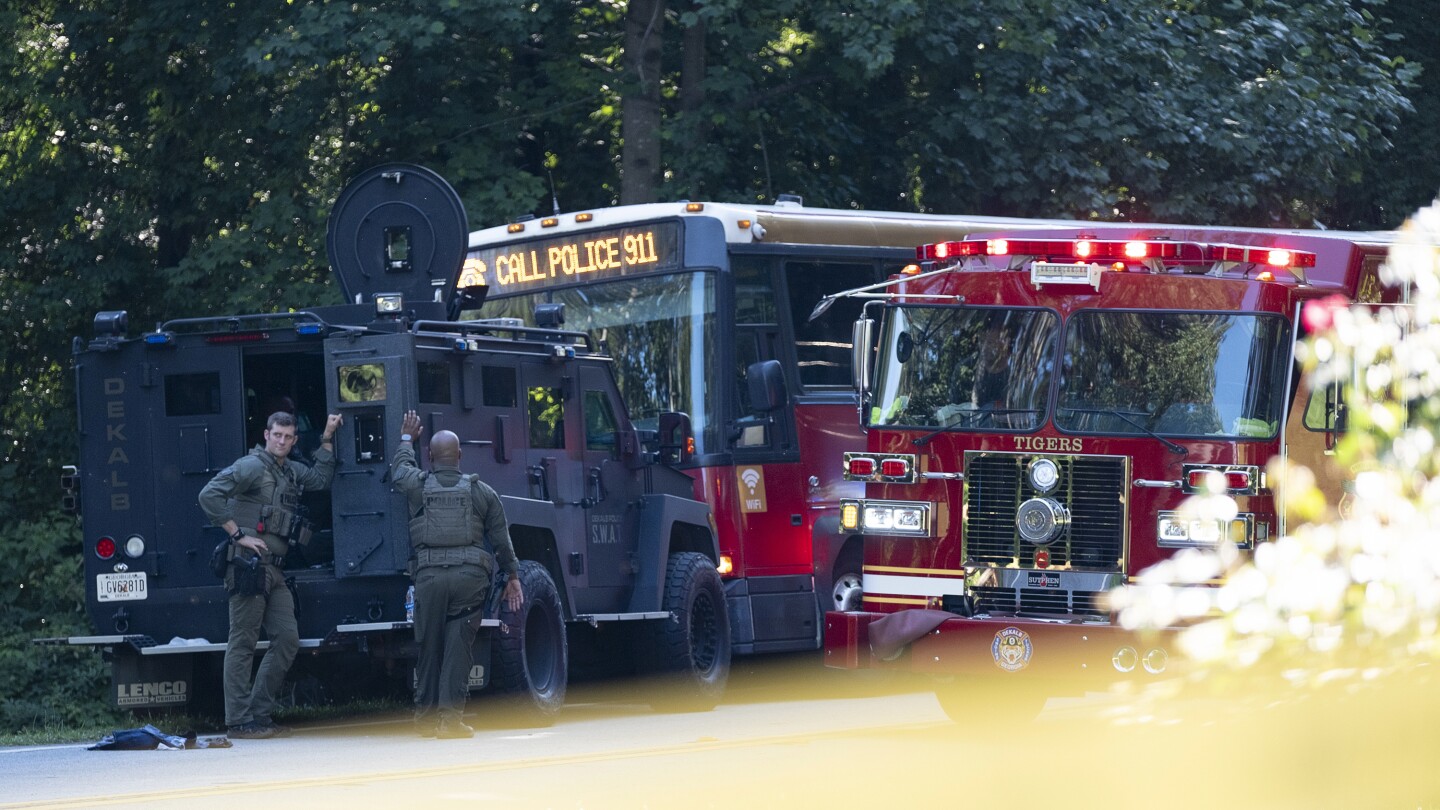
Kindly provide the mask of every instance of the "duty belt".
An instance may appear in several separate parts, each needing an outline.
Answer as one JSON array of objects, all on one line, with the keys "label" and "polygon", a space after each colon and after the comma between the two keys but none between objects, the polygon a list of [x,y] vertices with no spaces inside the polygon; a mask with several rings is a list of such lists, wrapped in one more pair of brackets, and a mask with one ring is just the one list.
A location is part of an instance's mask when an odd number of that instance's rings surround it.
[{"label": "duty belt", "polygon": [[443,566],[465,564],[482,564],[484,552],[479,546],[464,546],[457,547],[421,548],[416,550],[416,568],[422,568],[432,566]]},{"label": "duty belt", "polygon": [[[273,554],[267,551],[262,554],[255,554],[250,551],[250,555],[257,556],[262,563],[268,563],[278,568],[284,568],[285,556]],[[234,560],[241,560],[249,558],[247,557],[242,557],[238,551],[238,547],[232,543],[230,548],[229,559]]]}]

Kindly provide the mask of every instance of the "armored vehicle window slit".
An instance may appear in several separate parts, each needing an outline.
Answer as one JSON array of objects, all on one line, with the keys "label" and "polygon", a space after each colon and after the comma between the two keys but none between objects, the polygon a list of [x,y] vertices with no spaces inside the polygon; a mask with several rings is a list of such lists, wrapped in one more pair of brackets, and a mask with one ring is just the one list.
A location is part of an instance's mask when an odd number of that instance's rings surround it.
[{"label": "armored vehicle window slit", "polygon": [[448,363],[431,362],[419,362],[417,366],[418,398],[421,403],[449,405],[453,404],[451,368]]},{"label": "armored vehicle window slit", "polygon": [[516,369],[509,367],[481,366],[481,382],[483,390],[483,404],[488,407],[512,408],[517,407],[517,382]]},{"label": "armored vehicle window slit", "polygon": [[165,389],[165,407],[167,416],[186,416],[211,415],[220,413],[220,375],[215,372],[203,373],[166,375],[164,383]]},{"label": "armored vehicle window slit", "polygon": [[617,446],[617,429],[616,418],[603,391],[585,391],[586,449],[614,452]]},{"label": "armored vehicle window slit", "polygon": [[532,447],[540,449],[565,449],[564,427],[564,410],[563,391],[558,388],[536,386],[528,389],[528,407],[530,443]]}]

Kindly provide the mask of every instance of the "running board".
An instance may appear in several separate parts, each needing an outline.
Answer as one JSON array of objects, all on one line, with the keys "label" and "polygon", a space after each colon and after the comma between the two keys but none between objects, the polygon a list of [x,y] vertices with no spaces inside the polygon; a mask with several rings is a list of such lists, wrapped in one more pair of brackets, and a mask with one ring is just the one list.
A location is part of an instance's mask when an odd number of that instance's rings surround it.
[{"label": "running board", "polygon": [[[209,652],[224,652],[227,648],[227,644],[204,641],[200,643],[178,643],[157,644],[150,636],[138,635],[118,635],[63,637],[35,639],[33,643],[46,646],[74,646],[111,647],[127,645],[143,655],[158,655]],[[323,645],[323,639],[299,639],[300,648],[317,648]],[[258,642],[256,646],[256,651],[268,649],[271,643],[267,640]]]},{"label": "running board", "polygon": [[600,622],[616,622],[658,620],[668,619],[672,617],[672,613],[668,611],[652,611],[648,612],[582,614],[574,617],[574,621],[587,623],[596,628]]}]

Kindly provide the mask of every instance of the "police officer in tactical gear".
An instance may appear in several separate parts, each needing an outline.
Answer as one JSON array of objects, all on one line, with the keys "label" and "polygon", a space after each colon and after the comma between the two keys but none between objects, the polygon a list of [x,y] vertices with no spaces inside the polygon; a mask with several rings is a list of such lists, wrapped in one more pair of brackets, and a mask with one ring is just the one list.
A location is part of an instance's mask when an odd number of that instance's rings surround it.
[{"label": "police officer in tactical gear", "polygon": [[[436,433],[429,443],[432,472],[424,472],[417,467],[412,443],[423,429],[418,415],[412,409],[403,416],[401,441],[391,471],[395,488],[409,497],[412,568],[415,588],[414,631],[420,648],[416,667],[415,722],[421,737],[468,738],[474,731],[462,721],[472,664],[471,649],[487,600],[497,558],[509,577],[502,596],[511,612],[520,610],[523,598],[516,557],[499,497],[489,485],[459,470],[460,444],[457,435],[445,429]],[[484,548],[487,538],[494,554]]]},{"label": "police officer in tactical gear", "polygon": [[[340,414],[329,414],[312,467],[288,458],[296,443],[296,424],[293,415],[282,411],[269,415],[263,443],[217,474],[201,491],[198,502],[214,526],[221,527],[231,538],[231,564],[225,578],[229,599],[229,634],[223,673],[226,721],[229,737],[257,739],[288,735],[291,729],[275,724],[272,716],[286,675],[298,651],[299,642],[293,597],[283,578],[283,562],[291,543],[301,543],[309,528],[298,512],[301,492],[328,488],[334,475],[333,433],[344,422]],[[252,662],[262,625],[271,643],[252,682]]]}]

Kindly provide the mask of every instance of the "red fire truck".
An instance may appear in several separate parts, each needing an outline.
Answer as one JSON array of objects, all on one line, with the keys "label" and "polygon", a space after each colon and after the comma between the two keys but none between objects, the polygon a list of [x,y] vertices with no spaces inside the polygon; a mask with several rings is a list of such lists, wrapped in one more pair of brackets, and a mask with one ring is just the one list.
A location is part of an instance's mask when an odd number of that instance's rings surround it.
[{"label": "red fire truck", "polygon": [[[1391,234],[1097,224],[1094,228],[999,232],[921,246],[914,265],[888,283],[856,292],[870,299],[855,326],[855,380],[868,447],[843,455],[846,479],[864,482],[864,497],[842,502],[841,533],[863,537],[863,602],[859,610],[827,612],[824,630],[825,663],[836,668],[894,667],[933,674],[940,703],[958,721],[992,698],[1035,712],[1049,696],[1084,692],[1120,678],[1147,678],[1174,669],[1165,634],[1142,636],[1119,627],[1104,595],[1179,550],[1233,543],[1245,550],[1286,532],[1284,506],[1266,480],[1267,463],[1283,455],[1322,473],[1335,504],[1343,494],[1326,456],[1345,420],[1337,384],[1311,389],[1295,353],[1307,330],[1299,314],[1307,302],[1332,296],[1358,302],[1402,303],[1404,291],[1385,285],[1380,271]],[[1218,475],[1239,509],[1233,521],[1193,520],[1180,505]]]}]

